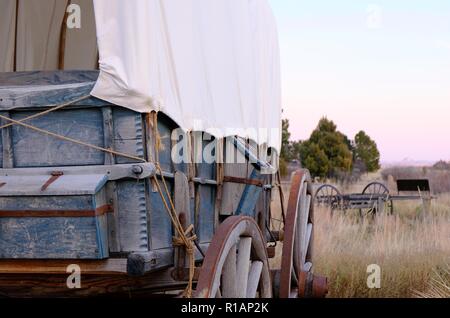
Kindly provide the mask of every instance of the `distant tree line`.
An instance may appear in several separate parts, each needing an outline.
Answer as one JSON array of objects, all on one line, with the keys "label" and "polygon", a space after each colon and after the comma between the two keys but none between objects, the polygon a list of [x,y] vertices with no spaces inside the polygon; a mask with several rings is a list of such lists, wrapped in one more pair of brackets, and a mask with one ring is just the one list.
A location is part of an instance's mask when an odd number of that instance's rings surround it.
[{"label": "distant tree line", "polygon": [[287,162],[295,160],[300,161],[302,166],[308,169],[311,173],[313,177],[317,177],[322,179],[329,178],[338,178],[344,175],[348,175],[354,172],[361,173],[378,171],[380,168],[380,154],[376,142],[369,137],[364,131],[360,131],[352,140],[338,130],[334,122],[324,117],[319,122],[317,127],[312,133],[309,139],[304,141],[291,141],[291,135],[289,131],[289,120],[283,120],[283,131],[280,169],[281,173],[285,173]]}]

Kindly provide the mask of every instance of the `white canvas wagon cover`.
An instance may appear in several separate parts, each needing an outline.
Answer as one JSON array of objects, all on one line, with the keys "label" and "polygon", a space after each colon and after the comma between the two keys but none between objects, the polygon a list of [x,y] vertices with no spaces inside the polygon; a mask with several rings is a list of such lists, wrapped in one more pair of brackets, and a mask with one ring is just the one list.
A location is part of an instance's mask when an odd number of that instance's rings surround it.
[{"label": "white canvas wagon cover", "polygon": [[[206,131],[218,137],[233,135],[252,138],[261,144],[265,143],[279,150],[281,141],[281,98],[279,54],[276,24],[267,0],[92,0],[48,0],[32,1],[2,0],[0,4],[0,71],[71,69],[92,69],[97,67],[97,47],[100,76],[92,92],[93,96],[139,112],[161,111],[168,115],[184,130],[197,130]],[[69,4],[77,4],[81,9],[81,28],[67,29],[63,22],[66,9]]]}]

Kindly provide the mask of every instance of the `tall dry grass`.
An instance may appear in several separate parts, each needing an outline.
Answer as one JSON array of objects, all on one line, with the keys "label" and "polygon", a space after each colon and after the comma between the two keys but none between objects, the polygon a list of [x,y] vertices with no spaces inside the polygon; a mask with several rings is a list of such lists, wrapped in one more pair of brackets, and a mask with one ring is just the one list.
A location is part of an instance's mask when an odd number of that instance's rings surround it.
[{"label": "tall dry grass", "polygon": [[[433,202],[430,214],[423,217],[422,208],[420,202],[407,202],[395,205],[395,215],[380,215],[374,218],[368,218],[361,220],[356,213],[331,212],[327,209],[315,210],[315,241],[314,248],[315,272],[329,277],[329,297],[338,298],[365,298],[369,297],[394,298],[414,297],[427,295],[436,296],[437,287],[449,286],[449,275],[444,275],[450,263],[450,194],[445,194],[440,196]],[[372,264],[377,264],[382,268],[381,289],[368,289],[367,284],[367,267]],[[272,265],[276,266],[280,259],[272,261]],[[444,285],[435,283],[440,279],[444,281]],[[352,188],[359,189],[362,185],[353,185]],[[441,273],[438,280],[435,273]]]},{"label": "tall dry grass", "polygon": [[416,293],[417,297],[422,298],[450,298],[450,266],[447,267],[449,268],[438,271],[437,269],[428,285],[428,288],[426,292],[421,292],[417,291]]},{"label": "tall dry grass", "polygon": [[[337,212],[332,215],[328,210],[322,210],[316,211],[315,234],[315,266],[317,272],[326,275],[330,281],[330,297],[381,297],[385,298],[414,297],[419,292],[427,293],[434,271],[445,269],[450,260],[450,207],[446,210],[441,210],[434,206],[431,215],[424,217],[418,217],[416,211],[401,211],[393,216],[384,214],[371,219],[367,218],[362,221],[354,215],[345,215]],[[367,284],[367,267],[372,264],[378,264],[382,270],[381,289],[368,289]]]}]

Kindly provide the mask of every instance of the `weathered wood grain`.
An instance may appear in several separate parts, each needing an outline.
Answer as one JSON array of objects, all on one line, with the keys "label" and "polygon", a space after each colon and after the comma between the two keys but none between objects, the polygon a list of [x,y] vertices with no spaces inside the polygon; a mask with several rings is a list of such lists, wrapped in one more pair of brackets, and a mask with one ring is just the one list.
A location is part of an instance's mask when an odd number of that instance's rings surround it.
[{"label": "weathered wood grain", "polygon": [[[185,230],[190,224],[191,217],[189,185],[188,180],[185,174],[180,171],[175,172],[174,186],[175,184],[174,199],[174,204],[181,224]],[[189,267],[189,258],[186,253],[186,248],[183,246],[175,247],[174,262],[177,268],[182,270]],[[176,233],[175,233],[176,237],[181,237]]]},{"label": "weathered wood grain", "polygon": [[[108,268],[104,274],[93,274],[87,273],[83,275],[83,265],[82,263],[81,289],[68,289],[66,283],[69,274],[8,274],[0,275],[0,296],[27,298],[31,297],[36,298],[63,298],[96,297],[109,296],[130,298],[137,297],[151,297],[154,293],[173,290],[183,290],[186,286],[186,281],[177,281],[172,278],[172,269],[168,269],[148,274],[141,277],[130,277],[129,275],[120,273],[110,273]],[[120,264],[114,265],[123,268],[123,262],[121,259]]]},{"label": "weathered wood grain", "polygon": [[[13,162],[13,153],[11,131],[11,126],[1,130],[1,138],[2,150],[1,154],[2,164],[2,168],[12,168],[14,163]],[[9,112],[1,112],[0,114],[6,117],[10,118],[10,116]],[[7,124],[6,120],[1,119],[3,120],[0,120],[0,124],[3,125]]]},{"label": "weathered wood grain", "polygon": [[129,254],[127,261],[127,273],[132,276],[142,276],[150,272],[160,270],[173,264],[173,249],[166,249],[164,250],[159,250]]}]

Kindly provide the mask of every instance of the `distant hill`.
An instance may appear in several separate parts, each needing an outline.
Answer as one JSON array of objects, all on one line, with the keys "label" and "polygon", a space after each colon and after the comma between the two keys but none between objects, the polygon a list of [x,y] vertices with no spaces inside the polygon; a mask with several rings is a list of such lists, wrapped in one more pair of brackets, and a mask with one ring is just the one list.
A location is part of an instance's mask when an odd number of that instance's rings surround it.
[{"label": "distant hill", "polygon": [[437,162],[435,161],[415,160],[410,158],[406,158],[400,161],[388,161],[382,162],[382,168],[401,167],[430,167],[432,166]]}]

